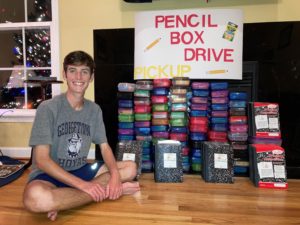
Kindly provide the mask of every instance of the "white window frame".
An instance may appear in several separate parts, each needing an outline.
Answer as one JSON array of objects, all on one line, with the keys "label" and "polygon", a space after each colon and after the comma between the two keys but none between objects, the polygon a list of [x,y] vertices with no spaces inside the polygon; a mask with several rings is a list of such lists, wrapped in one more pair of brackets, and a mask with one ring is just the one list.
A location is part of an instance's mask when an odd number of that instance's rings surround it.
[{"label": "white window frame", "polygon": [[[30,68],[26,67],[22,68],[24,74],[28,74],[26,72],[30,70],[39,69],[51,69],[51,74],[59,80],[60,78],[60,65],[59,42],[59,17],[58,0],[51,0],[52,21],[42,22],[27,22],[27,0],[24,0],[25,8],[25,18],[26,22],[16,23],[0,23],[0,31],[5,30],[17,29],[22,31],[24,37],[24,30],[27,28],[45,28],[50,29],[51,51],[51,67],[38,67]],[[0,109],[0,122],[33,122],[36,111],[36,109]],[[61,93],[61,89],[60,85],[52,85],[52,97]],[[13,70],[13,67],[6,68],[0,67],[0,71],[6,70]],[[22,42],[25,43],[24,39]],[[25,49],[22,50],[25,51]]]}]

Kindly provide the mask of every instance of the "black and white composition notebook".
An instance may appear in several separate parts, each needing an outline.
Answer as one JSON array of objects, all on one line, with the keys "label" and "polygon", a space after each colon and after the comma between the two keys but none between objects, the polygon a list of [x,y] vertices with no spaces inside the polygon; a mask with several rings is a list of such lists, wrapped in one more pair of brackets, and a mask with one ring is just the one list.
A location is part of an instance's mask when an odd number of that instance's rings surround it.
[{"label": "black and white composition notebook", "polygon": [[158,141],[156,145],[155,146],[155,170],[154,174],[155,182],[159,182],[174,183],[183,182],[183,172],[182,163],[181,148],[182,150],[181,144],[179,141],[171,140],[161,140],[163,141]]},{"label": "black and white composition notebook", "polygon": [[207,182],[218,183],[233,183],[234,172],[233,167],[234,163],[233,156],[233,151],[230,144],[221,142],[203,142],[202,147],[202,161],[203,159],[202,175],[203,179]]},{"label": "black and white composition notebook", "polygon": [[137,171],[138,177],[141,173],[142,167],[141,162],[142,164],[142,149],[143,141],[129,140],[120,141],[117,143],[116,152],[116,160],[119,161],[123,161],[130,160],[136,162],[138,173]]},{"label": "black and white composition notebook", "polygon": [[287,177],[286,165],[285,158],[285,149],[280,146],[272,144],[252,144],[249,146],[250,166],[250,178],[254,185],[261,188],[286,189],[288,188]]}]

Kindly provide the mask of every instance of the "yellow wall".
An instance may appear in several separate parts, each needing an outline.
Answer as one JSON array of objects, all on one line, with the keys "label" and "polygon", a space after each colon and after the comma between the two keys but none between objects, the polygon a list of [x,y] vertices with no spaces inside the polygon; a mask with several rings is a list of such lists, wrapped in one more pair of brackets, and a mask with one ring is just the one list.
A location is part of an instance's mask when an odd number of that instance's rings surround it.
[{"label": "yellow wall", "polygon": [[[60,51],[61,61],[68,52],[78,49],[84,50],[93,55],[93,30],[97,29],[134,27],[134,15],[135,11],[148,10],[179,9],[188,8],[238,8],[243,10],[245,23],[256,22],[285,21],[300,21],[300,15],[299,11],[300,7],[300,0],[209,0],[209,4],[204,0],[153,0],[153,3],[144,3],[139,4],[127,3],[122,0],[59,0],[60,32]],[[31,123],[0,123],[0,146],[13,147],[27,147],[31,127]],[[87,98],[94,100],[94,88],[92,83],[86,94]],[[65,90],[65,85],[62,90]]]}]

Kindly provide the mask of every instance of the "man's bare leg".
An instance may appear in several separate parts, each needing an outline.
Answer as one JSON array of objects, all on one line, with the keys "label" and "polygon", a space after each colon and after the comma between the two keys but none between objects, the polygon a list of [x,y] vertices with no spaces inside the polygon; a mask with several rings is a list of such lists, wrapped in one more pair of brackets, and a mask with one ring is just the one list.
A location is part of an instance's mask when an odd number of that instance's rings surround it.
[{"label": "man's bare leg", "polygon": [[[138,182],[127,182],[123,183],[123,195],[131,195],[135,193],[140,190],[140,188]],[[56,218],[58,214],[58,210],[52,210],[54,211],[49,211],[47,214],[47,216],[50,220],[54,221]],[[86,204],[90,202],[92,202],[92,198],[91,201],[87,202]],[[83,205],[86,203],[81,204]],[[61,210],[63,209],[58,209]],[[70,187],[69,189],[71,189]],[[83,193],[82,191],[81,193]],[[86,197],[88,197],[87,195]]]},{"label": "man's bare leg", "polygon": [[[93,202],[93,200],[90,195],[77,189],[71,188],[57,188],[52,184],[48,182],[44,181],[35,180],[30,183],[26,188],[24,194],[24,204],[26,208],[33,212],[48,212],[48,219],[55,220],[57,216],[57,211],[64,210],[80,206]],[[123,195],[132,194],[140,190],[138,182],[123,182]],[[105,187],[106,187],[110,177],[109,173],[104,170],[105,172],[96,177],[92,182],[96,182]],[[123,169],[121,164],[120,167],[120,174],[123,181],[128,181],[133,179],[132,174],[128,174],[127,168],[125,164]]]}]

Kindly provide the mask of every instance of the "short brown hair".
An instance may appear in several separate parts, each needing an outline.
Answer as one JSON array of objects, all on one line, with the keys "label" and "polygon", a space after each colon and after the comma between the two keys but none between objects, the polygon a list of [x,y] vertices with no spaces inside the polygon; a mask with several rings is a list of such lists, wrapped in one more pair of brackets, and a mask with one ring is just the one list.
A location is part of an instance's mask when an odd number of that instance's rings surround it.
[{"label": "short brown hair", "polygon": [[63,64],[64,71],[67,72],[67,67],[70,65],[84,65],[89,67],[91,72],[91,74],[93,74],[95,69],[95,64],[93,58],[87,53],[83,51],[72,51],[74,52],[70,52],[69,54],[65,56]]}]

